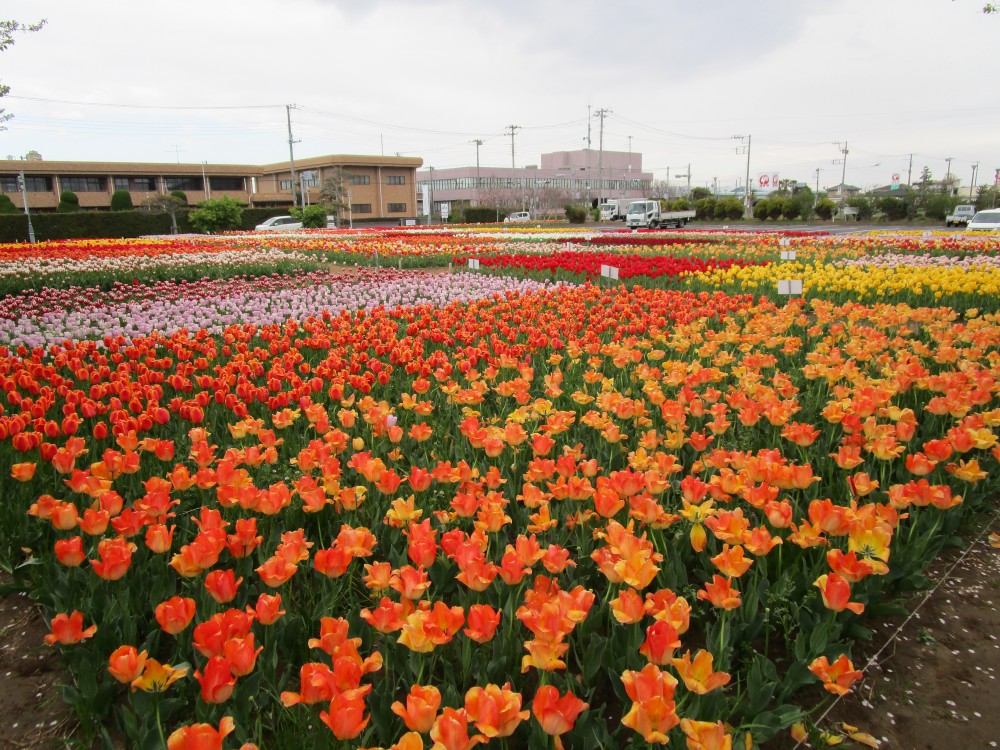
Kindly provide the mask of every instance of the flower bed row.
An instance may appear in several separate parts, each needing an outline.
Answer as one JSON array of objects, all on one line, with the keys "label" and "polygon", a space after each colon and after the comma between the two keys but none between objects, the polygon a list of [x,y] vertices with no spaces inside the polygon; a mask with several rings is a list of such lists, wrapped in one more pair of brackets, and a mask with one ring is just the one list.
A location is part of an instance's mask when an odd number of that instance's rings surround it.
[{"label": "flower bed row", "polygon": [[[530,273],[552,274],[558,272],[580,275],[588,280],[600,277],[601,265],[612,265],[619,269],[619,279],[674,277],[717,269],[721,270],[753,264],[757,262],[730,258],[726,259],[706,259],[690,256],[681,257],[657,255],[643,256],[591,251],[587,252],[561,251],[546,255],[524,254],[482,255],[477,257],[482,267]],[[459,264],[467,263],[468,258],[459,256],[454,259]]]},{"label": "flower bed row", "polygon": [[[447,305],[386,309],[129,341],[121,337],[0,360],[6,403],[0,422],[0,469],[14,477],[0,509],[4,558],[53,615],[50,643],[62,650],[77,682],[64,693],[85,720],[113,722],[131,745],[178,747],[276,745],[425,747],[425,735],[446,749],[482,744],[542,748],[554,734],[570,747],[687,742],[689,747],[753,747],[803,716],[789,699],[804,684],[844,693],[859,676],[849,657],[860,614],[886,615],[891,592],[908,585],[965,516],[996,491],[998,388],[994,359],[1000,328],[992,317],[955,322],[949,310],[795,302],[783,307],[732,296],[586,286]],[[26,547],[34,564],[18,567]]]},{"label": "flower bed row", "polygon": [[349,310],[370,310],[379,306],[430,305],[443,306],[456,301],[468,301],[515,292],[530,292],[545,288],[548,283],[465,273],[431,275],[421,272],[402,272],[389,270],[348,273],[328,271],[282,276],[244,277],[186,282],[163,282],[152,285],[120,284],[105,292],[93,289],[46,290],[40,293],[7,298],[0,303],[0,347],[46,348],[67,340],[96,340],[123,335],[129,340],[157,333],[168,336],[181,329],[217,333],[228,326],[252,319],[257,325],[278,325],[291,318],[302,319]]}]

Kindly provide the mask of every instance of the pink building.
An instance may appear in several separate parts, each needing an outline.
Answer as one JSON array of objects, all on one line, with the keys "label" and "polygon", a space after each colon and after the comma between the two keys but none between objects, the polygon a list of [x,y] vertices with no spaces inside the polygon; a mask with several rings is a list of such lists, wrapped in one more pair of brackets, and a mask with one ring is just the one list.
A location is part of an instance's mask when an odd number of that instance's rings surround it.
[{"label": "pink building", "polygon": [[434,216],[439,218],[442,205],[496,205],[501,211],[526,210],[539,214],[560,213],[565,204],[593,204],[595,200],[620,199],[643,199],[649,196],[653,174],[641,171],[642,154],[625,152],[584,150],[543,153],[540,165],[530,164],[515,168],[483,166],[475,166],[441,169],[427,168],[416,171],[418,210],[422,215],[425,198],[432,203]]}]

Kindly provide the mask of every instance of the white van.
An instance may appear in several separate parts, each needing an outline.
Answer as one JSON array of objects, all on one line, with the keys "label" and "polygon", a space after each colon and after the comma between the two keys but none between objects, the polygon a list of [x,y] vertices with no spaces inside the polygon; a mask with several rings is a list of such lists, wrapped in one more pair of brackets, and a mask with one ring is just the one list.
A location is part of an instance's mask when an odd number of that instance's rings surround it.
[{"label": "white van", "polygon": [[511,214],[504,219],[504,223],[525,223],[531,221],[530,212],[526,211],[521,211],[519,212],[515,212]]},{"label": "white van", "polygon": [[972,231],[1000,231],[1000,209],[991,209],[977,212],[968,222],[966,229]]}]

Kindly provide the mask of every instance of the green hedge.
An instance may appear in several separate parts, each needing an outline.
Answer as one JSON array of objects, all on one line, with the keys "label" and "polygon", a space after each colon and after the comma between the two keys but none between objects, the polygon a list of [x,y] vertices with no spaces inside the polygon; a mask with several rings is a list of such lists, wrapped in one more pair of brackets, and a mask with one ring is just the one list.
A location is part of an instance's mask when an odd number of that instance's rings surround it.
[{"label": "green hedge", "polygon": [[[95,212],[68,213],[33,213],[31,218],[37,241],[45,240],[112,237],[116,238],[170,234],[171,226],[169,215],[135,211]],[[24,214],[0,215],[0,243],[27,242],[29,238],[27,220]],[[249,230],[272,216],[286,214],[281,208],[245,208],[243,212],[242,228]],[[187,219],[189,209],[180,209],[177,214],[178,228],[183,233],[190,233],[194,231]]]}]

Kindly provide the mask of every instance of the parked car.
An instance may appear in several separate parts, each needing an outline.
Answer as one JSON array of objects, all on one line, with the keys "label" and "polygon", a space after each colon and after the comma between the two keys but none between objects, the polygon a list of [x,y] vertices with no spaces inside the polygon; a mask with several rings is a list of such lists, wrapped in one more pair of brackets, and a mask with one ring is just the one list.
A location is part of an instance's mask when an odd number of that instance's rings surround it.
[{"label": "parked car", "polygon": [[290,231],[302,229],[302,223],[290,216],[276,216],[268,219],[255,227],[255,231]]},{"label": "parked car", "polygon": [[970,220],[975,215],[976,211],[975,206],[970,204],[962,204],[956,206],[952,214],[946,216],[946,227],[959,226],[966,226]]},{"label": "parked car", "polygon": [[977,212],[969,221],[966,227],[967,230],[994,231],[1000,231],[1000,209],[990,209]]},{"label": "parked car", "polygon": [[530,212],[526,211],[521,211],[519,212],[515,212],[511,214],[504,219],[504,223],[525,223],[531,221]]}]

